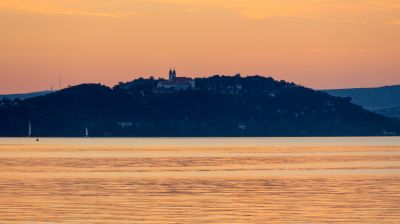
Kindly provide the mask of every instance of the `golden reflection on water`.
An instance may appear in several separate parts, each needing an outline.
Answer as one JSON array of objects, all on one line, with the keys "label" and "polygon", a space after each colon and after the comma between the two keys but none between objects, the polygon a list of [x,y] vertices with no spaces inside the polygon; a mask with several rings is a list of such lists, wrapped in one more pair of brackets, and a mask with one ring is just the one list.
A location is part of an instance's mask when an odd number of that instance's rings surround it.
[{"label": "golden reflection on water", "polygon": [[345,138],[327,139],[310,139],[176,139],[43,139],[38,144],[32,139],[0,139],[0,223],[136,223],[400,223],[400,138],[394,138]]}]

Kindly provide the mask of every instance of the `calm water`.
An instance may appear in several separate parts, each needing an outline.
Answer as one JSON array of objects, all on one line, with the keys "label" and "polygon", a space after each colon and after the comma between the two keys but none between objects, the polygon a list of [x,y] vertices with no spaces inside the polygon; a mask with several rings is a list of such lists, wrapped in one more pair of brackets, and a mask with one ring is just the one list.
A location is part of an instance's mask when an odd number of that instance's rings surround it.
[{"label": "calm water", "polygon": [[0,139],[0,223],[141,223],[330,223],[400,223],[400,137],[385,138],[222,138],[164,139],[160,138],[134,139],[42,139],[39,143],[32,139]]}]

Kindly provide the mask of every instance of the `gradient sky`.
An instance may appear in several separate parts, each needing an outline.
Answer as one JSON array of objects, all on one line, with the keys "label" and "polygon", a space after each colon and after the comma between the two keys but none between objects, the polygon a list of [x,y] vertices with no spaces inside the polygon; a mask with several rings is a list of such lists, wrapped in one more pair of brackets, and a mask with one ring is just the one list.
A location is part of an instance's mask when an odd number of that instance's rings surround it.
[{"label": "gradient sky", "polygon": [[170,66],[176,67],[179,76],[206,76],[214,74],[252,74],[269,75],[277,79],[283,79],[314,88],[360,87],[400,84],[400,0],[111,0],[0,0],[0,93],[24,92],[47,89],[58,86],[58,76],[62,76],[63,85],[91,82],[113,85],[120,81],[128,81],[140,76],[166,76]]}]

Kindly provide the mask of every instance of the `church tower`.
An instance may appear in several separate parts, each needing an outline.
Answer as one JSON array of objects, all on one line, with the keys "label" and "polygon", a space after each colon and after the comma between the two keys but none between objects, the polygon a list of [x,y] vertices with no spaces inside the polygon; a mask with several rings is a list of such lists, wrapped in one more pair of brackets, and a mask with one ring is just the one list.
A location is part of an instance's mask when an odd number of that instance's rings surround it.
[{"label": "church tower", "polygon": [[176,77],[176,72],[174,68],[174,70],[170,69],[169,74],[169,81],[173,81]]}]

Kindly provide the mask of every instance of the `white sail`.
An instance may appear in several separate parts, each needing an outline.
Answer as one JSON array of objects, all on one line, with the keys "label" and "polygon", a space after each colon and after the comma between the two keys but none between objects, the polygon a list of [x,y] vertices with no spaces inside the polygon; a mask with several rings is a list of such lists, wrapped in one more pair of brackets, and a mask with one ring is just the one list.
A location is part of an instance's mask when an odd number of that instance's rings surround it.
[{"label": "white sail", "polygon": [[26,137],[31,137],[32,133],[31,123],[29,120],[28,132],[28,136]]},{"label": "white sail", "polygon": [[85,132],[85,137],[89,137],[89,134],[87,126]]}]

